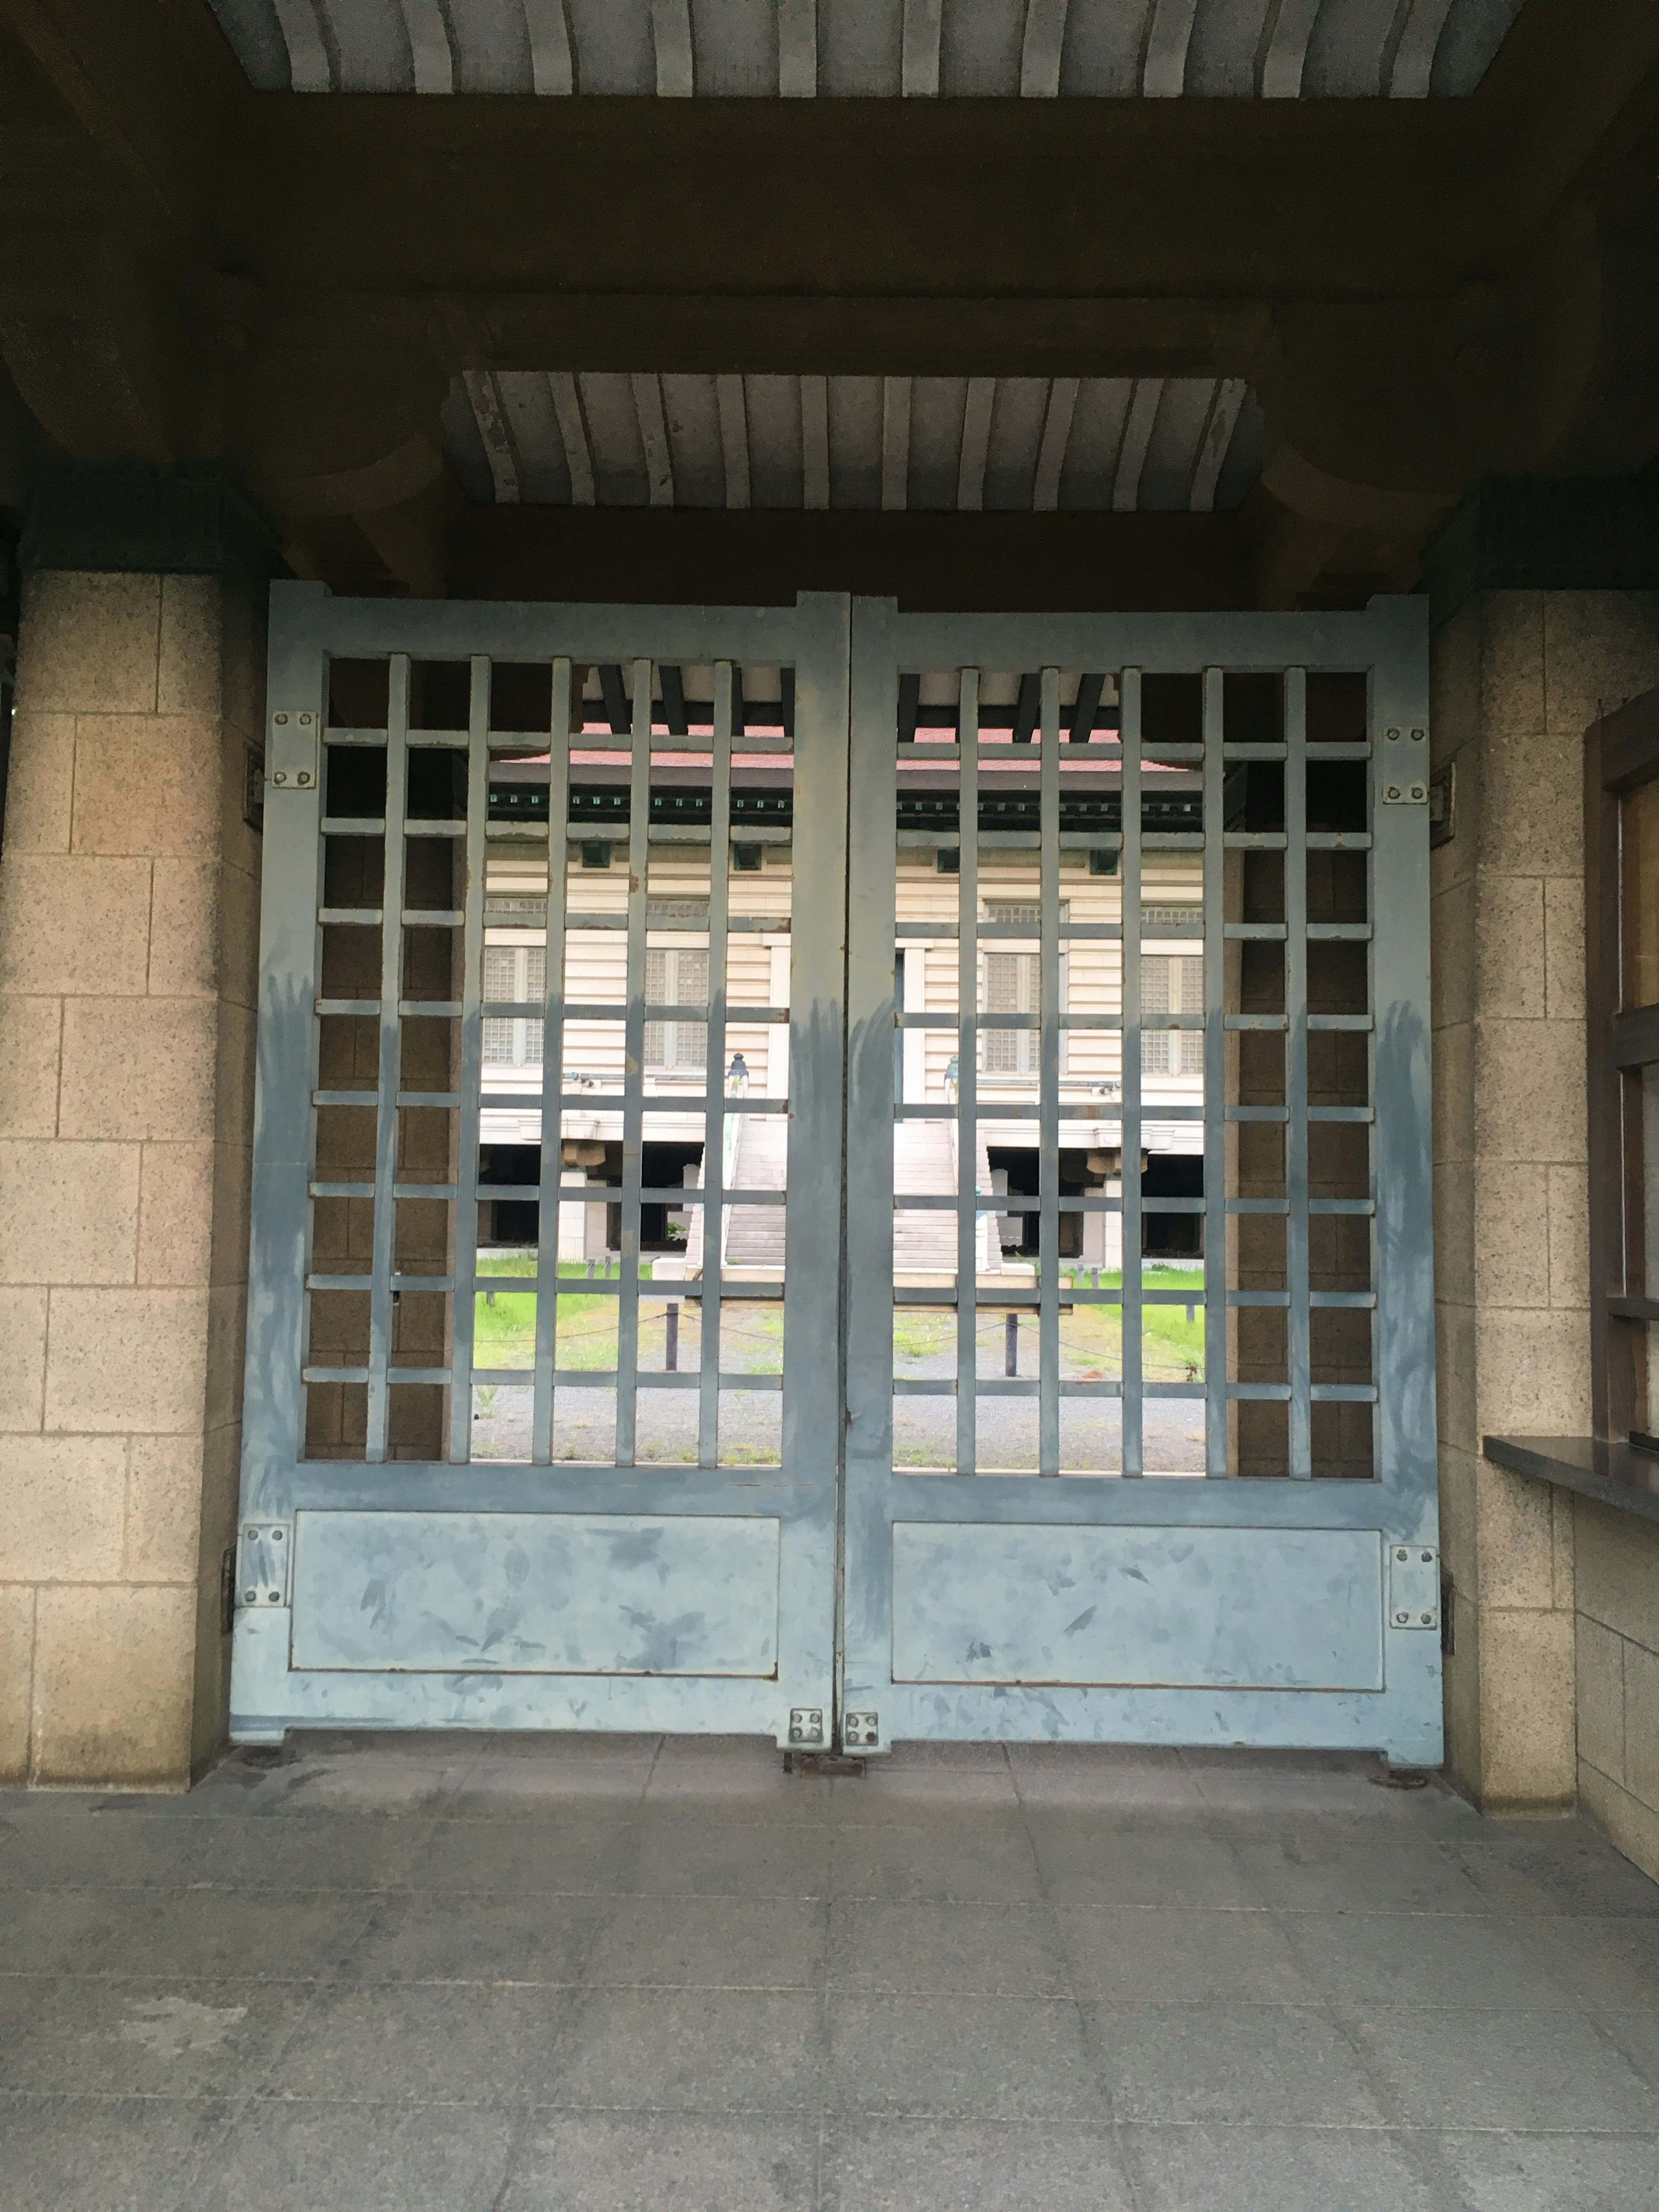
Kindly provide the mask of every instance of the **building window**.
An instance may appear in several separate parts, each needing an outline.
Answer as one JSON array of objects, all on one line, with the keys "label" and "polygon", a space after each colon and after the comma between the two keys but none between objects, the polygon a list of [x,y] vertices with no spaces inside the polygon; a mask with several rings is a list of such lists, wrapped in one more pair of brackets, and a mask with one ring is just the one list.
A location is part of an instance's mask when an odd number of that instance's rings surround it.
[{"label": "building window", "polygon": [[1594,725],[1587,735],[1585,787],[1587,1042],[1593,1418],[1597,1436],[1616,1441],[1651,1436],[1659,1425],[1659,692],[1650,692]]},{"label": "building window", "polygon": [[[537,1003],[544,1000],[546,954],[543,946],[485,945],[483,994],[487,1003]],[[483,1060],[486,1066],[541,1066],[544,1024],[539,1018],[489,1016],[483,1021]]]},{"label": "building window", "polygon": [[[983,1012],[1033,1015],[1040,1010],[1039,954],[988,951],[983,960],[981,999]],[[981,1067],[987,1074],[1033,1075],[1037,1070],[1039,1036],[1036,1030],[995,1030],[981,1031]]]},{"label": "building window", "polygon": [[[985,949],[981,957],[981,1013],[1041,1015],[1041,956],[1036,951]],[[1036,1027],[1027,1030],[989,1030],[980,1031],[980,1069],[984,1074],[1036,1078],[1040,1066],[1040,1035]],[[984,917],[986,922],[1029,928],[1034,939],[1041,931],[1041,906],[1036,902],[987,901]],[[1062,1012],[1067,1003],[1066,956],[1060,955],[1059,995]],[[1063,902],[1057,915],[1061,930],[1067,926],[1070,908]]]},{"label": "building window", "polygon": [[1143,1031],[1141,1040],[1142,1069],[1145,1073],[1202,1074],[1204,1064],[1204,1040],[1201,1030],[1161,1030],[1150,1026],[1161,1014],[1201,1015],[1203,1012],[1202,958],[1170,956],[1143,956],[1140,963]]},{"label": "building window", "polygon": [[[648,1005],[707,1008],[709,957],[706,949],[648,948],[646,954],[646,998]],[[644,1058],[646,1068],[659,1073],[703,1073],[707,1065],[708,1024],[700,1020],[648,1019],[644,1030]]]}]

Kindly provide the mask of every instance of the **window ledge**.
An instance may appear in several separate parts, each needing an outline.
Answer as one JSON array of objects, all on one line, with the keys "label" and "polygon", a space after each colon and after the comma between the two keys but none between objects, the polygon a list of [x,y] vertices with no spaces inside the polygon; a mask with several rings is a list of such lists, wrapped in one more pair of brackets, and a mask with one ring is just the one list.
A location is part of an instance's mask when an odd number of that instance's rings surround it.
[{"label": "window ledge", "polygon": [[1614,1508],[1659,1522],[1659,1457],[1633,1451],[1626,1445],[1606,1443],[1587,1437],[1564,1436],[1488,1437],[1482,1438],[1485,1457],[1512,1472],[1568,1488]]}]

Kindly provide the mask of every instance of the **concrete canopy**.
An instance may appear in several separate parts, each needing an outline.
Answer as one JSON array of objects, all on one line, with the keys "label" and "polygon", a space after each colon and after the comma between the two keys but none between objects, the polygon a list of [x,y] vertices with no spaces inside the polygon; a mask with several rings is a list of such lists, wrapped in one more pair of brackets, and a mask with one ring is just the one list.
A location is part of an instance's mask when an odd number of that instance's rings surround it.
[{"label": "concrete canopy", "polygon": [[1514,17],[1520,0],[213,0],[214,9],[252,82],[264,91],[768,97],[1462,97],[1475,89]]},{"label": "concrete canopy", "polygon": [[[1012,574],[1061,604],[1339,605],[1414,581],[1425,532],[1482,476],[1631,476],[1659,453],[1659,303],[1649,244],[1659,190],[1659,15],[1639,0],[1498,0],[1052,4],[728,7],[429,0],[188,0],[157,14],[106,0],[11,0],[0,25],[0,350],[16,398],[0,392],[0,475],[16,508],[42,470],[74,463],[211,464],[241,479],[275,517],[293,566],[353,589],[465,592],[648,578],[656,597],[694,561],[708,590],[744,594],[756,580],[1006,594]],[[602,389],[624,395],[639,454],[613,471],[598,435],[592,508],[574,496],[563,441],[512,426],[562,379],[599,415]],[[573,90],[551,99],[478,61],[483,27],[532,60],[565,37]],[[678,24],[687,100],[598,92],[599,42],[635,40],[636,90],[654,92]],[[863,96],[830,65],[855,23],[918,95]],[[829,501],[793,491],[793,432],[823,387]],[[1134,72],[1121,81],[1083,70],[1090,40],[1133,21]],[[328,98],[293,92],[290,46],[309,22],[328,61]],[[1244,394],[1210,492],[1196,457],[1225,395]],[[427,58],[445,98],[405,93],[392,50]],[[669,461],[653,500],[638,415],[642,391]],[[812,88],[778,74],[803,22],[817,62]],[[1125,467],[1128,424],[1158,390],[1140,472]],[[477,408],[509,427],[492,468]],[[892,433],[909,392],[908,447],[900,471]],[[916,59],[937,32],[937,79]]]}]

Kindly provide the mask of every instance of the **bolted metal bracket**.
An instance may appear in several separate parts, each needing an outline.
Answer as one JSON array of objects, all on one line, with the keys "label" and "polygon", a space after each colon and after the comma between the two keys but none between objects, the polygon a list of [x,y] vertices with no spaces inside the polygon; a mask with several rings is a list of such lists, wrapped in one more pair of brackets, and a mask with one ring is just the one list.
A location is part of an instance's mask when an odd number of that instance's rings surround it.
[{"label": "bolted metal bracket", "polygon": [[288,1523],[248,1523],[240,1526],[235,1592],[237,1607],[248,1611],[286,1605],[289,1586],[289,1557],[292,1548],[291,1532]]},{"label": "bolted metal bracket", "polygon": [[1408,731],[1392,726],[1386,729],[1380,767],[1379,800],[1382,805],[1429,805],[1429,781],[1427,729],[1415,726]]},{"label": "bolted metal bracket", "polygon": [[878,1714],[873,1711],[847,1711],[843,1723],[843,1744],[848,1751],[877,1749],[880,1746],[880,1731]]},{"label": "bolted metal bracket", "polygon": [[265,758],[264,797],[284,792],[310,793],[317,790],[319,773],[319,750],[320,717],[313,712],[280,708],[272,714]]},{"label": "bolted metal bracket", "polygon": [[1421,1544],[1390,1546],[1389,1553],[1389,1624],[1399,1630],[1434,1630],[1439,1627],[1441,1592],[1438,1550]]},{"label": "bolted metal bracket", "polygon": [[792,1747],[817,1747],[825,1744],[824,1712],[821,1708],[791,1708],[789,1717],[789,1741]]}]

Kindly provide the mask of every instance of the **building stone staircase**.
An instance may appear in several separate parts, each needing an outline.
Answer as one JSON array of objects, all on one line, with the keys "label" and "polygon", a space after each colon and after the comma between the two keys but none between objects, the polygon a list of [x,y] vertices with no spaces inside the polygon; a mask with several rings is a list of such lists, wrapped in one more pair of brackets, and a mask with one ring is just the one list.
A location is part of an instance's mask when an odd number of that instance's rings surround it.
[{"label": "building stone staircase", "polygon": [[[730,1208],[726,1231],[725,1265],[728,1269],[761,1270],[781,1278],[784,1271],[786,1212],[782,1206],[737,1206]],[[786,1115],[740,1115],[732,1188],[782,1191],[786,1188],[788,1121]]]},{"label": "building stone staircase", "polygon": [[[902,1202],[906,1195],[955,1195],[958,1187],[957,1123],[947,1120],[898,1121],[894,1129],[894,1183],[896,1204],[894,1236],[895,1277],[914,1275],[955,1277],[957,1253],[957,1226],[955,1213],[943,1209],[905,1209]],[[982,1217],[977,1232],[976,1272],[980,1274],[1001,1270],[1000,1246],[993,1216],[991,1234]],[[989,1195],[992,1182],[985,1146],[981,1142],[976,1167],[975,1188]]]},{"label": "building stone staircase", "polygon": [[[953,1195],[957,1187],[956,1124],[944,1119],[895,1124],[894,1182],[901,1203],[895,1215],[895,1276],[954,1277],[957,1259],[957,1223],[951,1211],[902,1207],[903,1195]],[[724,1267],[781,1278],[785,1267],[785,1208],[739,1206],[727,1208]],[[787,1119],[784,1116],[739,1116],[729,1188],[783,1191],[787,1182]],[[1001,1272],[1002,1262],[994,1212],[988,1212],[980,1225],[977,1273]],[[694,1278],[702,1271],[704,1246],[703,1208],[692,1209],[684,1262],[686,1273]],[[992,1183],[984,1144],[980,1145],[976,1185],[988,1198]]]}]

